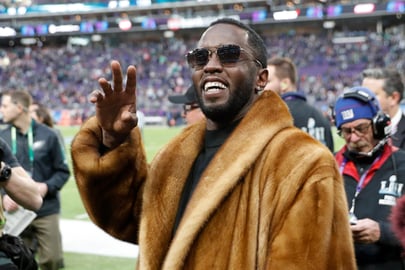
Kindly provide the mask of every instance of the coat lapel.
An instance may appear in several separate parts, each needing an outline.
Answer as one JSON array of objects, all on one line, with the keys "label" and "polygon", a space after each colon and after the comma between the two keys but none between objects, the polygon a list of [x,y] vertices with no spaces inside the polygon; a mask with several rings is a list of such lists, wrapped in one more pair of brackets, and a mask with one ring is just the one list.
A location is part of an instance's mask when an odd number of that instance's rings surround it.
[{"label": "coat lapel", "polygon": [[181,263],[186,256],[195,238],[206,222],[208,222],[213,213],[227,196],[242,179],[253,165],[264,148],[275,134],[285,127],[291,127],[293,124],[287,108],[283,102],[275,100],[280,98],[270,90],[262,94],[251,109],[217,153],[203,174],[190,200],[171,245],[165,261],[164,269],[177,269],[181,268]]}]

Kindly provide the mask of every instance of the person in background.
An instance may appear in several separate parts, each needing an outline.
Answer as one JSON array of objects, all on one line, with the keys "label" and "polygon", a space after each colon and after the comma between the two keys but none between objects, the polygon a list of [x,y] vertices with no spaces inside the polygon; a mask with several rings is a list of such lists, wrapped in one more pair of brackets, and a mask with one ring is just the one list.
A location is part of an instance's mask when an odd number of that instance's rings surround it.
[{"label": "person in background", "polygon": [[39,123],[41,123],[53,129],[57,135],[62,148],[63,152],[66,153],[65,141],[63,136],[60,130],[54,126],[54,121],[52,116],[50,112],[47,107],[42,104],[38,103],[34,103],[30,106],[29,110],[32,118]]},{"label": "person in background", "polygon": [[[31,176],[35,180],[43,198],[43,203],[41,208],[36,212],[37,216],[34,220],[21,235],[21,236],[30,248],[33,243],[38,243],[38,264],[42,270],[55,270],[59,268],[60,256],[60,251],[62,247],[59,224],[60,204],[60,196],[59,192],[69,178],[70,172],[58,138],[55,132],[50,128],[32,119],[29,108],[32,103],[32,96],[26,91],[17,90],[3,93],[2,97],[0,110],[3,116],[4,123],[8,123],[7,128],[0,130],[0,135],[11,147],[13,153],[21,165]],[[19,205],[15,202],[6,194],[3,198],[3,203],[5,210],[11,211]]]},{"label": "person in background", "polygon": [[[61,131],[57,128],[55,127],[53,118],[48,108],[42,104],[38,103],[32,103],[32,104],[29,108],[29,110],[33,119],[38,122],[44,124],[49,127],[53,129],[58,137],[64,155],[66,155],[66,150],[65,141]],[[65,266],[63,256],[63,250],[61,246],[60,253],[60,257],[59,268],[64,268]],[[62,235],[60,235],[61,239],[62,242]]]},{"label": "person in background", "polygon": [[210,269],[343,269],[348,270],[355,269],[354,253],[348,224],[347,205],[342,181],[332,153],[318,141],[295,127],[287,107],[276,93],[263,90],[267,82],[266,47],[260,36],[246,24],[227,17],[214,22],[204,31],[195,49],[187,54],[186,59],[192,71],[192,79],[198,103],[205,116],[203,120],[186,127],[155,156],[150,165],[147,161],[136,115],[136,67],[128,66],[125,80],[119,62],[111,61],[112,84],[105,78],[98,79],[102,90],[92,92],[90,101],[95,104],[96,114],[82,125],[71,146],[74,174],[82,200],[91,220],[104,230],[118,239],[139,244],[138,270]]},{"label": "person in background", "polygon": [[391,120],[391,139],[394,146],[405,149],[405,116],[400,107],[400,103],[403,99],[404,85],[401,75],[397,70],[391,69],[376,68],[374,69],[367,69],[362,72],[363,77],[362,86],[366,87],[373,91],[377,97],[382,110],[384,112],[390,116]]},{"label": "person in background", "polygon": [[308,104],[304,93],[298,91],[297,84],[297,73],[295,65],[290,58],[274,57],[267,60],[267,68],[269,72],[268,81],[264,90],[272,90],[279,94],[286,103],[291,113],[294,120],[294,125],[299,128],[308,133],[328,147],[334,153],[334,143],[330,121],[316,108]]},{"label": "person in background", "polygon": [[182,115],[186,123],[186,124],[190,125],[195,123],[202,119],[206,118],[205,117],[198,104],[197,98],[195,93],[195,89],[193,85],[191,85],[184,94],[180,95],[172,95],[168,97],[169,101],[175,104],[183,104],[183,115]]},{"label": "person in background", "polygon": [[397,199],[404,194],[405,174],[405,151],[392,146],[389,142],[390,130],[390,117],[381,111],[377,98],[372,91],[364,87],[354,87],[344,92],[337,100],[335,106],[335,122],[339,133],[346,143],[336,154],[337,162],[344,179],[347,198],[349,205],[350,226],[354,240],[357,264],[359,270],[373,269],[378,270],[403,270],[405,266],[404,261],[401,257],[401,246],[399,240],[394,234],[391,227],[389,218],[392,208],[396,203]]}]

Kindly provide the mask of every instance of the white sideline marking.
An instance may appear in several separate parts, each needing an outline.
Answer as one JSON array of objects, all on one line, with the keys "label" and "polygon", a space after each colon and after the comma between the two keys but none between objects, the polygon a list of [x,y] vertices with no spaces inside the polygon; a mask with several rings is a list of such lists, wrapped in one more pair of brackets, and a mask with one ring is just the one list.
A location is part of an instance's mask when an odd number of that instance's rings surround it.
[{"label": "white sideline marking", "polygon": [[114,238],[96,226],[96,225],[89,221],[72,220],[60,219],[60,226],[62,235],[63,247],[64,252],[84,253],[98,255],[116,257],[137,258],[138,254],[138,246]]}]

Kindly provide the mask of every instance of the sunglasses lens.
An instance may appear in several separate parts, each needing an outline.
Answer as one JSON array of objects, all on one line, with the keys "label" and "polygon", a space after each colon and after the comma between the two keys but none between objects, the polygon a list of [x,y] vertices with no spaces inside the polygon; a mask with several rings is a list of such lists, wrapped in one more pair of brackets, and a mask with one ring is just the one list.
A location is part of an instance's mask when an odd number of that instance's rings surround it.
[{"label": "sunglasses lens", "polygon": [[226,46],[219,47],[217,50],[217,54],[222,64],[237,63],[239,60],[241,49],[239,46],[235,45],[224,45]]},{"label": "sunglasses lens", "polygon": [[203,48],[199,48],[192,51],[187,54],[187,60],[188,64],[192,67],[201,66],[205,66],[208,61],[209,53],[208,49]]},{"label": "sunglasses lens", "polygon": [[[233,64],[239,61],[239,59],[241,52],[241,47],[237,45],[225,45],[217,48],[216,53],[222,65],[223,64]],[[197,48],[187,54],[186,58],[188,63],[192,68],[205,66],[208,62],[211,52],[206,48]]]}]

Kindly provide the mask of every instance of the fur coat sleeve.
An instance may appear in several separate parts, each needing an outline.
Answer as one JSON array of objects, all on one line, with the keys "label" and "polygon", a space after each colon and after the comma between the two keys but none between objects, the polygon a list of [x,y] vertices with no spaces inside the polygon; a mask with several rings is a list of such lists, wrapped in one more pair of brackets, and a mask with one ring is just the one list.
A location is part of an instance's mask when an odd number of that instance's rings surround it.
[{"label": "fur coat sleeve", "polygon": [[132,132],[131,136],[122,144],[112,151],[101,154],[102,150],[102,137],[101,130],[95,118],[90,118],[82,127],[80,131],[75,137],[72,143],[71,154],[74,174],[80,195],[91,220],[97,225],[108,233],[117,238],[128,242],[137,243],[139,218],[142,205],[142,192],[144,183],[147,176],[147,166],[145,152],[141,142],[141,135],[139,129],[135,128]]},{"label": "fur coat sleeve", "polygon": [[140,140],[139,132],[135,129],[125,143],[103,155],[99,154],[101,134],[95,118],[86,123],[73,141],[72,154],[75,175],[79,190],[89,215],[96,224],[119,239],[139,243],[138,270],[222,269],[279,269],[348,270],[355,269],[354,252],[349,225],[347,204],[342,181],[333,155],[327,148],[304,132],[294,127],[292,119],[284,102],[273,91],[265,91],[259,98],[219,150],[203,173],[188,203],[175,234],[173,228],[182,191],[194,162],[203,145],[206,123],[201,122],[186,128],[159,152],[148,167]]}]

